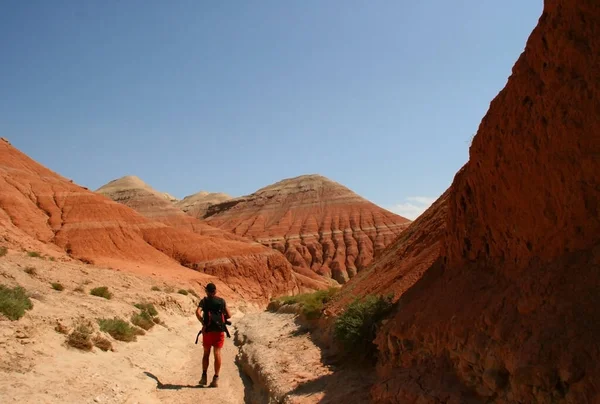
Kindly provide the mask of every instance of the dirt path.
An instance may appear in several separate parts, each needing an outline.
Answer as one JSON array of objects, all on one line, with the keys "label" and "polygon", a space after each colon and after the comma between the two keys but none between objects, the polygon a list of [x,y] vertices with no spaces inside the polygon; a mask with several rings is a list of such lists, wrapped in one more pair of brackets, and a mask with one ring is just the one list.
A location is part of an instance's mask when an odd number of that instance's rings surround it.
[{"label": "dirt path", "polygon": [[[134,343],[119,346],[116,352],[103,352],[98,350],[91,353],[56,347],[61,350],[60,355],[54,356],[42,347],[35,351],[40,362],[30,371],[23,372],[0,373],[0,395],[4,402],[35,403],[149,403],[191,403],[212,401],[231,404],[244,403],[244,386],[235,362],[237,350],[231,339],[226,339],[219,388],[205,388],[197,385],[201,374],[202,350],[200,340],[198,345],[193,344],[199,324],[195,318],[170,317],[169,328],[157,327]],[[212,359],[208,375],[213,377]],[[27,356],[25,351],[16,357]],[[49,341],[49,346],[55,346],[54,341]]]},{"label": "dirt path", "polygon": [[[233,339],[226,339],[222,354],[222,363],[219,388],[211,388],[198,386],[202,365],[202,354],[201,337],[197,345],[193,344],[199,324],[196,318],[191,319],[182,319],[173,332],[166,336],[157,336],[156,344],[166,344],[164,348],[170,360],[166,363],[157,363],[154,371],[150,370],[144,371],[145,375],[155,380],[156,386],[155,396],[159,403],[181,403],[214,402],[230,404],[244,404],[244,387],[235,359],[238,350],[233,343]],[[212,355],[208,375],[209,383],[214,373],[213,360]]]},{"label": "dirt path", "polygon": [[[0,403],[109,403],[113,404],[156,403],[183,403],[214,402],[244,404],[244,386],[235,361],[238,350],[231,339],[226,339],[219,388],[203,388],[197,385],[201,375],[202,343],[194,344],[200,325],[194,315],[195,301],[194,296],[150,291],[155,280],[107,270],[24,258],[0,260],[0,285],[21,285],[32,295],[33,309],[16,322],[0,316]],[[114,351],[105,352],[95,347],[90,353],[65,345],[66,336],[54,330],[58,321],[70,328],[80,318],[90,319],[119,317],[127,319],[138,310],[132,305],[141,301],[149,301],[154,303],[167,327],[157,325],[133,342],[112,341]],[[89,289],[96,285],[107,285],[114,296],[111,300],[89,295]],[[61,292],[53,290],[49,282],[60,281],[66,288]],[[87,293],[74,292],[76,286],[83,286]],[[28,274],[23,270],[35,267],[35,274]],[[211,359],[210,378],[214,374]]]},{"label": "dirt path", "polygon": [[[194,343],[200,325],[194,315],[197,300],[194,296],[165,291],[169,285],[160,283],[160,291],[152,291],[156,279],[99,268],[19,257],[0,259],[0,283],[9,286],[22,285],[31,296],[34,307],[16,322],[0,316],[0,403],[64,403],[149,404],[168,403],[179,404],[213,402],[232,404],[267,403],[269,397],[285,403],[329,403],[344,402],[363,403],[368,393],[364,376],[324,366],[322,352],[312,341],[309,335],[296,324],[292,314],[256,313],[235,313],[231,330],[233,339],[226,339],[219,388],[202,387],[197,384],[201,376],[202,346]],[[134,305],[140,302],[152,302],[166,326],[156,325],[132,342],[122,342],[111,339],[114,351],[105,352],[97,348],[90,351],[82,351],[66,345],[66,336],[55,329],[58,322],[71,330],[80,319],[94,322],[98,319],[118,317],[126,320],[139,311]],[[109,300],[89,294],[91,287],[106,285],[114,296]],[[52,290],[50,282],[59,282],[66,288],[62,291]],[[240,375],[237,360],[250,377]],[[214,374],[212,360],[208,375],[210,380]],[[171,284],[170,289],[176,290],[184,285]],[[235,338],[241,345],[241,351],[234,343]]]}]

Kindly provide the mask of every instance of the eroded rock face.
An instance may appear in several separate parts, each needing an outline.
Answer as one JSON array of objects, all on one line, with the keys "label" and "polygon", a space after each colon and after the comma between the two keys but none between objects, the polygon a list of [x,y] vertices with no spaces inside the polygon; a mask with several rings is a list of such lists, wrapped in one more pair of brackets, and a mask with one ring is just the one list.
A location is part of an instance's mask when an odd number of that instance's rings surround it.
[{"label": "eroded rock face", "polygon": [[398,299],[404,292],[414,285],[440,256],[441,252],[443,239],[445,235],[448,207],[449,189],[420,216],[391,244],[375,259],[369,267],[350,280],[340,291],[334,302],[327,307],[329,313],[334,314],[340,312],[349,303],[357,297],[363,297],[370,294],[387,296],[385,295],[394,294],[394,301]]},{"label": "eroded rock face", "polygon": [[319,274],[343,283],[369,264],[373,258],[395,239],[411,221],[379,207],[339,184],[319,175],[307,175],[281,181],[261,189],[248,196],[232,199],[209,208],[206,214],[206,220],[209,224],[255,240],[285,254],[286,258],[296,267],[309,268]]},{"label": "eroded rock face", "polygon": [[513,71],[506,86],[492,102],[471,147],[469,163],[456,176],[448,197],[447,229],[441,256],[414,286],[401,297],[398,311],[379,333],[377,340],[380,351],[378,371],[381,382],[372,391],[375,402],[520,403],[600,403],[600,344],[600,295],[597,290],[600,283],[600,216],[598,208],[600,193],[600,4],[596,1],[547,0],[541,17]]},{"label": "eroded rock face", "polygon": [[175,203],[176,206],[183,211],[192,216],[200,219],[204,217],[211,206],[230,200],[232,197],[224,193],[212,193],[205,191],[201,191],[195,194],[187,196],[183,199]]},{"label": "eroded rock face", "polygon": [[59,248],[74,257],[101,264],[113,265],[115,261],[145,263],[168,271],[183,265],[219,277],[242,296],[250,299],[267,300],[271,295],[288,293],[298,288],[290,265],[282,255],[256,243],[250,243],[205,236],[150,220],[130,208],[79,186],[40,165],[5,142],[0,140],[0,225],[6,241],[17,244],[34,241]]}]

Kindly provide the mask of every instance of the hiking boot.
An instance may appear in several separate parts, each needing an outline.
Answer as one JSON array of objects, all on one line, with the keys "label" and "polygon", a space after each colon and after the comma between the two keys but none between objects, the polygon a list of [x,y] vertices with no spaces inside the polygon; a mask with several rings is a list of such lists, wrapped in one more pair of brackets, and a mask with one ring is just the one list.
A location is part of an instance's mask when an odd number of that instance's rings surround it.
[{"label": "hiking boot", "polygon": [[203,374],[200,380],[199,385],[203,385],[203,386],[207,384],[207,375],[205,374]]},{"label": "hiking boot", "polygon": [[213,380],[212,381],[209,386],[210,387],[218,387],[218,376],[214,376]]}]

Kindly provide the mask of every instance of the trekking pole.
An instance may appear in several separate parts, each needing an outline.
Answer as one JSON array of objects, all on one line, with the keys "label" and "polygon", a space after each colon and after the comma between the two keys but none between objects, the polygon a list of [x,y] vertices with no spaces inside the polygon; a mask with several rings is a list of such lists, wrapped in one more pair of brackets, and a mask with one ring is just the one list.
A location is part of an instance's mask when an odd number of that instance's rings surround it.
[{"label": "trekking pole", "polygon": [[197,335],[195,342],[195,344],[198,344],[198,340],[202,332],[202,330],[201,328]]}]

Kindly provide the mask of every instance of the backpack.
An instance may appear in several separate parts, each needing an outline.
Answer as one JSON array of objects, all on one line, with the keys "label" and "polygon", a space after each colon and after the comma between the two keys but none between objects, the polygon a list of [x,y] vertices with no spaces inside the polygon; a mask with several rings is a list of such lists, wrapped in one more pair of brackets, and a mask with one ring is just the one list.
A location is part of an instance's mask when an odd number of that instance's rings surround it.
[{"label": "backpack", "polygon": [[[226,323],[225,314],[223,311],[225,304],[224,300],[219,298],[214,298],[209,301],[206,297],[202,299],[203,320],[206,327],[206,332],[215,331],[226,331]],[[218,299],[218,302],[214,301]]]}]

